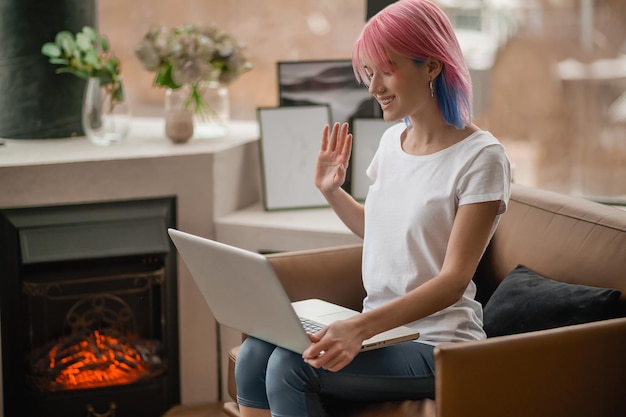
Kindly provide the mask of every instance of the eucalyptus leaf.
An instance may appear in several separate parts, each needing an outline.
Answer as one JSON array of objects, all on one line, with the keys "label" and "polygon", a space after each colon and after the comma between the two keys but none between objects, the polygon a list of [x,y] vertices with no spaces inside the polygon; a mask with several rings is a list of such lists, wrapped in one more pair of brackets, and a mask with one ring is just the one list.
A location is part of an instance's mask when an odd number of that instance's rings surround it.
[{"label": "eucalyptus leaf", "polygon": [[50,58],[49,62],[53,64],[62,65],[69,65],[70,61],[68,59],[62,58]]},{"label": "eucalyptus leaf", "polygon": [[100,40],[101,48],[104,52],[108,52],[110,47],[108,39],[104,36],[102,36]]},{"label": "eucalyptus leaf", "polygon": [[90,73],[80,69],[74,69],[73,67],[72,72],[73,74],[81,78],[86,78],[84,79],[90,78]]},{"label": "eucalyptus leaf", "polygon": [[81,34],[82,33],[83,34],[94,43],[96,43],[98,38],[98,33],[91,27],[87,26],[83,27]]},{"label": "eucalyptus leaf", "polygon": [[55,37],[55,43],[60,46],[62,45],[65,39],[69,39],[73,40],[74,36],[71,32],[67,31],[60,31]]},{"label": "eucalyptus leaf", "polygon": [[42,51],[41,49],[42,54],[43,54],[51,58],[61,57],[61,49],[54,43],[47,43],[42,46]]},{"label": "eucalyptus leaf", "polygon": [[90,50],[86,50],[86,51],[83,58],[84,63],[96,69],[99,65],[99,60],[98,53],[92,49]]},{"label": "eucalyptus leaf", "polygon": [[116,57],[112,57],[104,64],[104,68],[108,69],[111,73],[118,73],[119,61]]},{"label": "eucalyptus leaf", "polygon": [[99,69],[92,72],[92,76],[100,79],[100,85],[105,85],[113,82],[113,77],[109,71]]},{"label": "eucalyptus leaf", "polygon": [[76,34],[76,44],[78,48],[82,51],[89,51],[93,49],[93,46],[92,39],[87,35],[83,32]]},{"label": "eucalyptus leaf", "polygon": [[76,49],[76,45],[75,41],[73,37],[63,37],[60,44],[61,48],[62,48],[65,55],[72,55]]},{"label": "eucalyptus leaf", "polygon": [[117,73],[117,66],[110,62],[108,62],[104,64],[103,70],[109,72],[107,73],[113,74]]}]

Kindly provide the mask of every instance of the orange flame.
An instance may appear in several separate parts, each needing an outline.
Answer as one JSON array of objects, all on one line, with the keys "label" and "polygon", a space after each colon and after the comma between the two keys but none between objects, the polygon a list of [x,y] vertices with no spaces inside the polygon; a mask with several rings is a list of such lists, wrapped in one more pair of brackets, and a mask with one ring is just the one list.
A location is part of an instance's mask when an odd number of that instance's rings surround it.
[{"label": "orange flame", "polygon": [[95,331],[76,343],[69,350],[73,354],[57,357],[59,344],[55,345],[49,352],[49,368],[58,373],[54,382],[64,389],[84,389],[132,383],[147,375],[147,366],[139,353],[132,347],[118,338]]}]

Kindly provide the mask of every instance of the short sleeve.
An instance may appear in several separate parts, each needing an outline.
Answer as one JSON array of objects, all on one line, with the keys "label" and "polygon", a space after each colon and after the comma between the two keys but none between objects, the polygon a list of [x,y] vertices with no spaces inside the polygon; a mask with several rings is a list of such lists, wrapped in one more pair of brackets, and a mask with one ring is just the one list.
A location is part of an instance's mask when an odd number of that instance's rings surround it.
[{"label": "short sleeve", "polygon": [[459,206],[461,205],[500,200],[500,206],[497,214],[501,214],[506,211],[510,195],[510,184],[511,180],[510,169],[510,163],[503,146],[498,143],[488,145],[480,150],[462,175],[458,184],[457,193]]}]

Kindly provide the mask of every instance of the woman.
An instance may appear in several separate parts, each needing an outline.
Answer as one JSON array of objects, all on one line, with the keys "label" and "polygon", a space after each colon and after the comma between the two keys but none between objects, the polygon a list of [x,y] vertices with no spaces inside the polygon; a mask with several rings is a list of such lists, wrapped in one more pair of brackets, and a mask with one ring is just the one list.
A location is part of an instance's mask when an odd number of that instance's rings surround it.
[{"label": "woman", "polygon": [[[250,337],[243,345],[237,360],[236,376],[240,408],[243,416],[283,416],[324,416],[320,394],[355,400],[388,400],[419,399],[429,395],[419,390],[421,380],[434,378],[434,348],[437,344],[484,339],[481,305],[475,300],[474,272],[508,202],[510,183],[509,163],[503,148],[491,134],[471,123],[471,80],[449,20],[437,6],[426,0],[401,0],[385,8],[368,22],[354,46],[353,63],[357,77],[381,105],[385,120],[404,120],[385,131],[367,173],[372,181],[365,204],[360,204],[340,187],[345,182],[352,140],[347,124],[325,127],[315,173],[315,183],[339,217],[357,235],[363,238],[363,281],[367,293],[363,305],[363,314],[330,325],[310,337],[313,344],[301,356]],[[359,354],[362,340],[399,325],[405,325],[419,329],[420,339]]]}]

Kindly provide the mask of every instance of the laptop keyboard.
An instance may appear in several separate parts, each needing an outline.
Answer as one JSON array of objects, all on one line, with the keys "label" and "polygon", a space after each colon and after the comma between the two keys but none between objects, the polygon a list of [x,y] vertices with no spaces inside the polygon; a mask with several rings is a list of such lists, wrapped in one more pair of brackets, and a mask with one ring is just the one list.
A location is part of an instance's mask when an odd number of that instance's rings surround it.
[{"label": "laptop keyboard", "polygon": [[300,320],[303,327],[307,333],[311,333],[313,334],[321,330],[324,326],[321,324],[311,320],[301,317],[300,316]]}]

